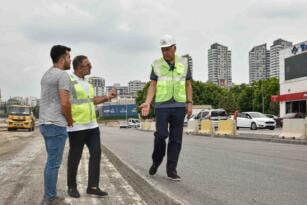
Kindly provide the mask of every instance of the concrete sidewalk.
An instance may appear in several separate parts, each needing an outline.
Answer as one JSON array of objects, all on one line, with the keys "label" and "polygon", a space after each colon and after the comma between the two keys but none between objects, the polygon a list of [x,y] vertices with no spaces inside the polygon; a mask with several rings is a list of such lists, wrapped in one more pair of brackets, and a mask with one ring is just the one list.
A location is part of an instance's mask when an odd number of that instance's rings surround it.
[{"label": "concrete sidewalk", "polygon": [[[35,135],[29,143],[19,152],[1,159],[0,164],[0,204],[7,205],[15,205],[26,204],[33,205],[41,203],[43,195],[43,176],[46,154],[42,138],[36,131]],[[65,153],[59,175],[58,184],[58,194],[62,196],[67,197],[67,201],[74,205],[74,204],[83,205],[100,204],[113,205],[128,204],[143,205],[147,204],[127,182],[108,159],[103,153],[102,155],[101,166],[100,187],[109,193],[109,196],[102,198],[98,198],[94,196],[86,194],[89,156],[87,148],[84,149],[83,156],[79,166],[78,176],[77,180],[81,198],[77,199],[68,197],[66,190],[67,150],[68,152],[68,146],[66,146]]]}]

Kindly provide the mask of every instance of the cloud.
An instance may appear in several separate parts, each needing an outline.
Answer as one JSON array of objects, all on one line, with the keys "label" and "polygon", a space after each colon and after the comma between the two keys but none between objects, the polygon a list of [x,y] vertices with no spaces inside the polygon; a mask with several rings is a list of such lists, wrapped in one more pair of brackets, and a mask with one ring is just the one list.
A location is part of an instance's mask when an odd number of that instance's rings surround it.
[{"label": "cloud", "polygon": [[[127,8],[127,3],[123,4],[124,7],[116,3],[108,3],[108,7],[102,6],[104,4],[98,2],[97,7],[93,8],[89,5],[84,7],[69,4],[65,5],[61,3],[52,2],[48,7],[42,9],[42,12],[37,12],[23,25],[22,30],[27,38],[34,41],[49,42],[58,41],[72,43],[85,43],[100,44],[115,49],[130,51],[141,52],[153,49],[152,42],[157,40],[152,33],[146,31],[147,26],[145,21],[139,21],[134,22],[134,15],[128,16],[127,18],[126,12],[129,12],[135,8],[131,7]],[[145,8],[139,12],[142,12]]]},{"label": "cloud", "polygon": [[42,75],[51,65],[49,54],[51,46],[55,44],[63,44],[72,48],[72,56],[83,54],[88,55],[93,65],[93,75],[102,77],[106,79],[106,86],[115,83],[126,85],[129,80],[137,80],[149,81],[150,65],[155,58],[160,57],[159,40],[160,36],[167,33],[173,34],[177,41],[178,54],[189,53],[193,59],[193,73],[194,79],[204,81],[208,79],[208,72],[207,51],[211,44],[217,42],[227,46],[232,52],[232,75],[234,83],[248,82],[248,53],[253,46],[265,43],[271,45],[275,39],[282,38],[296,43],[306,40],[307,30],[306,26],[307,18],[303,11],[307,10],[306,0],[238,0],[234,1],[222,0],[215,1],[183,0],[120,0],[109,1],[105,0],[92,0],[88,1],[80,0],[31,0],[23,1],[11,0],[5,2],[0,9],[0,28],[1,34],[0,43],[1,51],[0,60],[1,64],[0,87],[5,97],[12,96],[39,96],[40,90],[39,82]]},{"label": "cloud", "polygon": [[274,19],[294,20],[302,18],[306,16],[306,8],[307,4],[305,2],[301,1],[267,1],[261,0],[251,5],[249,11],[251,11],[249,14],[257,18]]}]

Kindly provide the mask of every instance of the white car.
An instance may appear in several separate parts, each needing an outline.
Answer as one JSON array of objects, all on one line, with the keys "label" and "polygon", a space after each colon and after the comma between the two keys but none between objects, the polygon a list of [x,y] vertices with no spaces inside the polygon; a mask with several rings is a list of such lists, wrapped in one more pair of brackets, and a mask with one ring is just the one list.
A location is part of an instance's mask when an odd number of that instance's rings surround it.
[{"label": "white car", "polygon": [[205,109],[201,111],[196,115],[190,119],[190,121],[195,120],[196,120],[200,121],[205,119],[212,120],[214,127],[218,127],[218,121],[221,120],[227,120],[228,118],[226,111],[223,109]]},{"label": "white car", "polygon": [[140,120],[138,119],[131,118],[129,119],[128,120],[128,127],[136,128],[140,127]]},{"label": "white car", "polygon": [[259,128],[267,128],[271,130],[274,130],[276,126],[276,123],[274,119],[269,118],[263,114],[259,112],[241,112],[243,113],[239,113],[237,117],[237,129],[242,128],[249,128],[253,130],[255,130]]}]

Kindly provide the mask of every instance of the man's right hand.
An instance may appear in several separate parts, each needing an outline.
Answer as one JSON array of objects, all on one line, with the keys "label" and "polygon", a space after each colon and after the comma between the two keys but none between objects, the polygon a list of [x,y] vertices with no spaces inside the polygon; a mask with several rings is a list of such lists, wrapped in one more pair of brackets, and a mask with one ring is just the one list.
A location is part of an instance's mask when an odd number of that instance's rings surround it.
[{"label": "man's right hand", "polygon": [[150,103],[146,103],[146,102],[142,104],[138,107],[142,110],[141,111],[142,116],[146,117],[147,116],[148,116],[150,109]]},{"label": "man's right hand", "polygon": [[73,119],[70,119],[67,121],[68,127],[72,127],[74,122]]}]

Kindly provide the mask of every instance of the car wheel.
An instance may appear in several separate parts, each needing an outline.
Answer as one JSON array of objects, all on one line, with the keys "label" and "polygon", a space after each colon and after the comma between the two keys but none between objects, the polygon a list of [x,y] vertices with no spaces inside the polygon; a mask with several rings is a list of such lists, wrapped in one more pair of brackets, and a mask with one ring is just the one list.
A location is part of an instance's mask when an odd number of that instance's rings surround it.
[{"label": "car wheel", "polygon": [[271,127],[268,129],[273,130],[275,129],[275,127]]},{"label": "car wheel", "polygon": [[257,126],[255,122],[252,122],[251,125],[251,130],[256,130],[257,128]]}]

